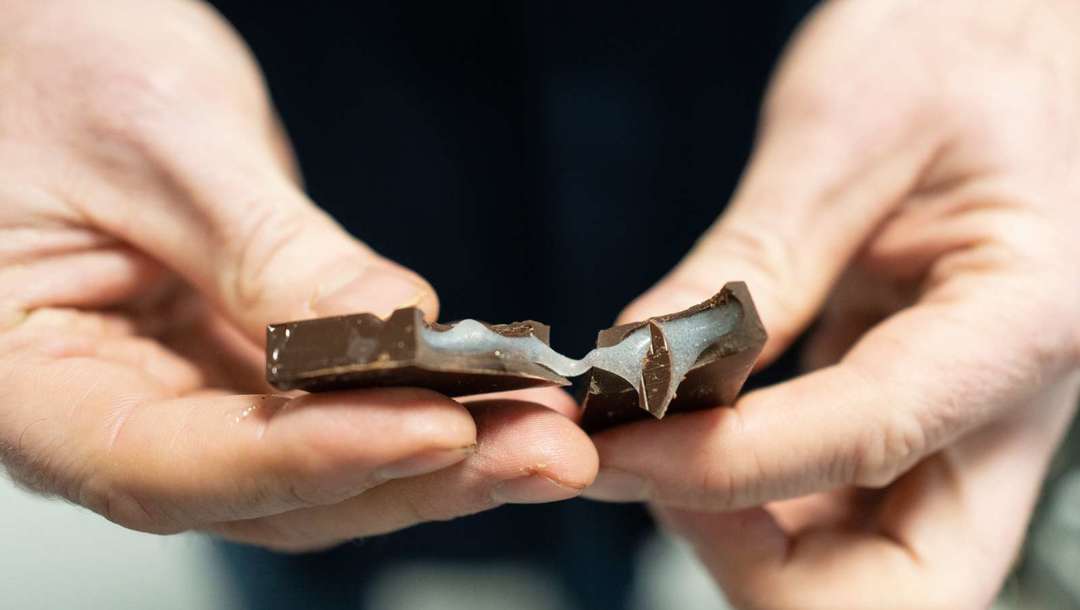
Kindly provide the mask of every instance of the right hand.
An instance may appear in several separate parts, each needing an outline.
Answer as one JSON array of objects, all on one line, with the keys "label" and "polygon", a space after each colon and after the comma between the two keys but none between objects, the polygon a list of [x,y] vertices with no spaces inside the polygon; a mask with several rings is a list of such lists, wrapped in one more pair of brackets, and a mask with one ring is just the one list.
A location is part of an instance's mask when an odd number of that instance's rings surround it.
[{"label": "right hand", "polygon": [[1055,0],[845,1],[824,2],[795,37],[769,88],[755,151],[728,210],[681,264],[623,314],[628,321],[682,308],[711,294],[728,279],[746,280],[770,335],[761,359],[775,358],[817,318],[804,352],[811,372],[740,397],[732,408],[721,407],[606,431],[595,438],[603,469],[589,495],[613,501],[649,500],[666,526],[687,538],[735,606],[753,608],[989,608],[1020,547],[1047,468],[1080,397],[1080,243],[1080,183],[1075,128],[1080,122],[1080,4]]},{"label": "right hand", "polygon": [[290,149],[267,97],[258,69],[236,34],[203,4],[178,0],[0,0],[0,350],[0,459],[16,480],[29,488],[75,501],[126,527],[163,534],[196,528],[275,549],[301,550],[484,510],[505,502],[553,501],[577,495],[595,476],[597,456],[589,440],[567,416],[574,404],[558,390],[535,394],[553,409],[520,400],[463,404],[431,392],[406,388],[291,396],[266,395],[261,349],[265,323],[415,305],[436,316],[436,295],[423,279],[356,242],[303,195]]}]

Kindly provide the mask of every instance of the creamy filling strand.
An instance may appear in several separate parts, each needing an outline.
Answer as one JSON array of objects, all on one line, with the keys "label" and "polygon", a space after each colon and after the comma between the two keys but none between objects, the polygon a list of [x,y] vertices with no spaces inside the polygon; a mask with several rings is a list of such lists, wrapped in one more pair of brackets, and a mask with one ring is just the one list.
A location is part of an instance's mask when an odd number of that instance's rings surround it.
[{"label": "creamy filling strand", "polygon": [[[432,350],[473,354],[492,354],[497,357],[530,361],[543,366],[564,377],[580,376],[593,368],[605,370],[625,380],[640,393],[644,363],[652,345],[649,327],[645,325],[633,331],[616,345],[594,349],[580,359],[573,359],[560,354],[535,336],[508,337],[497,333],[478,321],[468,319],[456,323],[449,330],[420,329],[420,337]],[[734,302],[723,306],[706,309],[684,317],[656,322],[665,338],[671,357],[673,389],[678,386],[705,350],[738,325],[740,309]]]}]

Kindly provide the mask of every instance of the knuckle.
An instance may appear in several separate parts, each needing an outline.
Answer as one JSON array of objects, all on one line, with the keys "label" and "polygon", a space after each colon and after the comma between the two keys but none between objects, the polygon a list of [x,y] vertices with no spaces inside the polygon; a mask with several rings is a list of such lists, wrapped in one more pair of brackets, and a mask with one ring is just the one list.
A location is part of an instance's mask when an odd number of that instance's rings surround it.
[{"label": "knuckle", "polygon": [[[924,453],[926,446],[926,436],[922,427],[914,417],[892,414],[879,421],[875,418],[857,438],[850,467],[852,474],[850,478],[856,485],[875,488],[884,487],[892,483],[912,466]],[[890,404],[880,403],[873,407],[882,412],[897,411]]]},{"label": "knuckle", "polygon": [[[302,508],[309,508],[336,504],[373,487],[376,483],[372,481],[346,487],[318,484],[321,472],[312,472],[310,476],[310,482],[305,480],[288,482],[284,483],[288,496],[286,501],[291,505]],[[323,472],[328,468],[324,465]]]},{"label": "knuckle", "polygon": [[763,109],[764,124],[770,124],[782,117],[799,121],[803,123],[824,126],[832,125],[845,126],[850,122],[851,105],[835,87],[829,87],[825,78],[816,77],[790,79],[781,83],[766,99]]},{"label": "knuckle", "polygon": [[94,78],[99,84],[86,93],[86,107],[93,131],[115,144],[117,143],[140,150],[146,149],[151,143],[157,128],[173,114],[180,95],[174,80],[163,73],[145,66],[130,66],[110,65],[97,68],[100,73]]},{"label": "knuckle", "polygon": [[272,451],[276,457],[272,466],[274,476],[263,488],[263,496],[269,500],[279,500],[283,497],[288,503],[300,506],[316,506],[341,501],[343,495],[355,492],[356,488],[342,489],[326,484],[328,476],[341,471],[342,465],[349,464],[354,468],[367,470],[382,457],[380,439],[372,437],[369,429],[362,429],[359,424],[350,421],[346,414],[313,409],[301,414],[308,417],[306,422],[296,419],[289,423],[275,422],[272,415],[270,426],[291,425],[296,434],[290,434],[284,442],[265,439],[273,438],[262,432],[259,441],[277,443]]},{"label": "knuckle", "polygon": [[183,113],[196,101],[193,94],[197,70],[185,68],[181,63],[150,57],[131,62],[101,61],[84,78],[92,82],[81,94],[83,129],[105,146],[95,148],[100,154],[124,167],[140,163],[153,163],[167,160],[171,142],[191,127],[184,125]]},{"label": "knuckle", "polygon": [[[1073,371],[1080,367],[1080,291],[1074,288],[1075,298],[1062,292],[1046,290],[1042,287],[1055,284],[1067,285],[1058,278],[1048,275],[1023,292],[1023,299],[1029,302],[1024,306],[1014,306],[1018,309],[1010,323],[1014,330],[1014,336],[1022,337],[1027,359],[1037,371]],[[1064,324],[1046,324],[1056,320],[1063,320]]]},{"label": "knuckle", "polygon": [[237,244],[229,256],[236,262],[221,276],[224,283],[222,291],[234,306],[242,310],[257,306],[266,300],[270,276],[277,260],[309,230],[310,224],[306,214],[295,208],[276,205],[260,200],[255,200],[238,211],[234,232],[225,242]]},{"label": "knuckle", "polygon": [[423,523],[448,521],[455,517],[437,499],[423,494],[402,494],[401,499],[401,505],[403,514],[407,515],[407,519],[412,523],[418,524]]},{"label": "knuckle", "polygon": [[692,490],[691,498],[706,498],[706,507],[715,510],[726,510],[735,508],[736,490],[741,487],[731,469],[714,460],[704,466],[698,489]]},{"label": "knuckle", "polygon": [[[885,153],[888,145],[911,137],[912,133],[927,134],[947,133],[946,127],[954,123],[954,113],[934,96],[906,90],[903,95],[894,95],[888,89],[872,86],[876,97],[889,99],[893,103],[888,112],[882,112],[880,104],[866,104],[866,89],[849,76],[832,69],[788,78],[779,83],[766,99],[762,111],[762,139],[774,142],[780,146],[789,146],[797,140],[804,149],[837,157],[865,158]],[[869,80],[862,82],[869,87]]]},{"label": "knuckle", "polygon": [[[721,408],[710,411],[702,425],[708,430],[708,436],[712,441],[707,451],[697,488],[691,490],[689,501],[693,503],[702,503],[704,508],[715,510],[728,510],[738,508],[744,503],[754,501],[759,495],[765,474],[758,455],[751,451],[735,460],[730,459],[730,450],[727,439],[741,437],[742,417],[738,408]],[[735,463],[742,464],[739,469],[734,468]]]},{"label": "knuckle", "polygon": [[702,245],[711,260],[737,261],[746,267],[749,274],[748,283],[755,296],[755,300],[766,301],[777,320],[801,320],[807,313],[796,298],[799,260],[792,243],[779,232],[758,226],[753,221],[728,222],[721,230],[706,238]]},{"label": "knuckle", "polygon": [[67,31],[75,30],[74,37],[88,47],[85,58],[72,69],[71,80],[82,86],[68,88],[79,92],[92,127],[141,146],[146,144],[147,138],[166,126],[190,129],[179,117],[190,110],[193,103],[215,104],[221,102],[224,91],[234,95],[254,81],[248,74],[235,70],[237,51],[241,48],[234,39],[231,27],[210,7],[198,2],[173,2],[168,9],[170,17],[158,33],[191,40],[197,38],[198,44],[191,45],[188,52],[178,55],[174,49],[151,43],[144,35],[135,32],[123,37],[103,35],[112,24],[104,24],[101,30],[88,31],[86,25],[66,22],[60,25]]},{"label": "knuckle", "polygon": [[716,235],[711,244],[705,243],[716,253],[741,262],[752,267],[764,278],[775,283],[782,282],[790,272],[790,265],[793,260],[793,254],[790,247],[783,238],[773,231],[743,221],[729,223]]},{"label": "knuckle", "polygon": [[81,486],[77,495],[77,502],[103,516],[110,521],[128,529],[157,534],[176,534],[186,529],[164,509],[160,503],[149,500],[143,493],[123,483],[101,476],[96,476],[89,479]]}]

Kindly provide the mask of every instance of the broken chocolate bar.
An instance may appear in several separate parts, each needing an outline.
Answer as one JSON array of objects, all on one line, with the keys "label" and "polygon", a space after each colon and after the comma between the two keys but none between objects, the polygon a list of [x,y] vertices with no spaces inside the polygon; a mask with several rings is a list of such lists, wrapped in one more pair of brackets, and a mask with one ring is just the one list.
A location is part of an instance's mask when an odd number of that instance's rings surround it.
[{"label": "broken chocolate bar", "polygon": [[[423,387],[452,396],[459,396],[549,385],[569,385],[569,381],[536,363],[496,349],[450,350],[440,349],[439,337],[455,325],[426,324],[421,310],[412,307],[397,310],[385,321],[371,314],[344,315],[267,326],[267,377],[272,386],[283,390],[300,389],[313,392],[371,387]],[[548,326],[532,321],[502,325],[467,324],[499,337],[548,344]]]},{"label": "broken chocolate bar", "polygon": [[271,384],[280,389],[317,391],[369,387],[406,386],[429,388],[453,397],[547,385],[569,385],[566,378],[588,373],[582,426],[592,432],[651,414],[659,420],[665,413],[732,404],[763,346],[766,335],[744,283],[734,281],[709,300],[684,311],[600,331],[596,348],[579,361],[563,356],[548,346],[549,327],[532,321],[495,326],[471,320],[445,324],[427,324],[417,308],[399,309],[384,321],[368,313],[269,325],[267,337],[267,376]]},{"label": "broken chocolate bar", "polygon": [[599,350],[637,340],[644,348],[636,379],[614,373],[607,368],[593,367],[586,382],[581,426],[591,433],[623,423],[652,416],[659,419],[669,412],[689,411],[732,404],[761,352],[767,336],[745,283],[732,281],[710,300],[680,312],[607,329],[599,333],[597,343]]}]

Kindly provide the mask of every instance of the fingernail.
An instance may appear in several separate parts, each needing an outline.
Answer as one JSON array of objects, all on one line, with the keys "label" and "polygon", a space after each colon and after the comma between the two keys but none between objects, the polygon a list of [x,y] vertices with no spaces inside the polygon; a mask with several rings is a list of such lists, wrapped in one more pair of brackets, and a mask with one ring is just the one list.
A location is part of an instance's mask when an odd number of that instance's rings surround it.
[{"label": "fingernail", "polygon": [[583,491],[582,495],[587,498],[600,501],[615,502],[635,502],[647,500],[649,493],[649,484],[644,478],[624,471],[613,469],[601,469],[593,483]]},{"label": "fingernail", "polygon": [[381,316],[385,316],[400,308],[421,305],[433,297],[431,290],[425,283],[403,271],[377,264],[368,267],[357,277],[316,300],[312,305],[312,309],[319,315],[332,315],[362,311],[374,313]]},{"label": "fingernail", "polygon": [[398,479],[422,475],[437,471],[455,464],[472,454],[475,450],[475,444],[466,447],[447,449],[442,449],[419,454],[378,468],[374,474],[375,478],[379,480],[385,480]]},{"label": "fingernail", "polygon": [[560,483],[553,479],[539,474],[535,474],[501,482],[494,487],[491,493],[492,500],[500,504],[532,504],[558,501],[576,497],[581,493],[581,489]]}]

